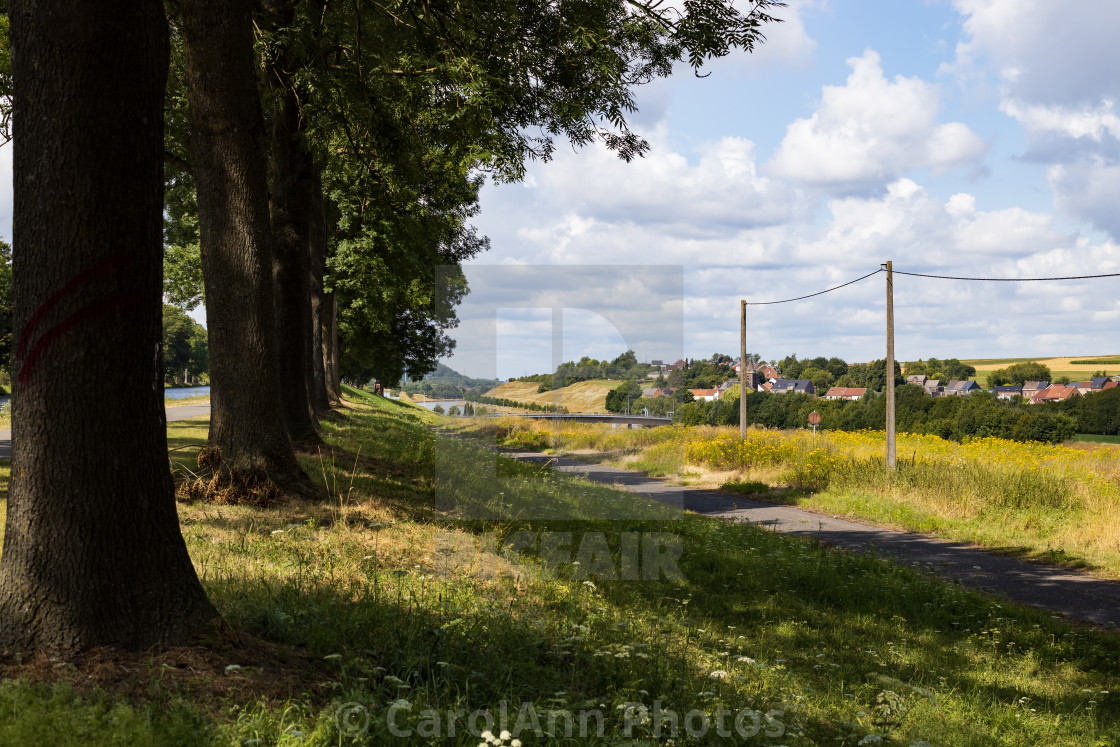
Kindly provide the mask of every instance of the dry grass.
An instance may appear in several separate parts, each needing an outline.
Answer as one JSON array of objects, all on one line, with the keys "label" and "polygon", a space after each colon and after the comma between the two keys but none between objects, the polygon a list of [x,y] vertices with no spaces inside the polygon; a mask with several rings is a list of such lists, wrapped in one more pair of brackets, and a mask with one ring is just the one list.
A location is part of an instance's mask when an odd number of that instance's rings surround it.
[{"label": "dry grass", "polygon": [[613,380],[591,380],[577,383],[567,387],[545,392],[538,392],[540,384],[536,382],[527,382],[517,381],[504,383],[486,393],[486,396],[508,399],[540,405],[553,405],[558,404],[572,412],[606,412],[605,401],[608,392],[624,382]]}]

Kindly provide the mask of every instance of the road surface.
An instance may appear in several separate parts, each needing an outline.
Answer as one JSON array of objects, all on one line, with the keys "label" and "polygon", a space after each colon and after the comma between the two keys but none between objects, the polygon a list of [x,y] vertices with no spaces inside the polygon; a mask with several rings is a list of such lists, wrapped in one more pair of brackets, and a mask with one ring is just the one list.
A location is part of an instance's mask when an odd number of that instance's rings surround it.
[{"label": "road surface", "polygon": [[[166,413],[168,422],[196,417],[209,414],[210,408],[209,403],[200,403],[187,405],[171,406],[166,407]],[[0,460],[11,459],[11,429],[0,429]]]},{"label": "road surface", "polygon": [[579,474],[595,482],[614,485],[690,511],[734,521],[754,523],[782,533],[817,538],[831,545],[861,552],[872,552],[900,563],[920,566],[966,586],[1000,594],[1017,602],[1050,610],[1072,618],[1114,628],[1120,625],[1120,582],[1094,578],[1082,573],[1002,555],[952,541],[875,527],[787,506],[756,501],[713,491],[667,485],[664,481],[617,468],[532,452],[502,450],[504,455],[537,465],[552,462],[555,470]]}]

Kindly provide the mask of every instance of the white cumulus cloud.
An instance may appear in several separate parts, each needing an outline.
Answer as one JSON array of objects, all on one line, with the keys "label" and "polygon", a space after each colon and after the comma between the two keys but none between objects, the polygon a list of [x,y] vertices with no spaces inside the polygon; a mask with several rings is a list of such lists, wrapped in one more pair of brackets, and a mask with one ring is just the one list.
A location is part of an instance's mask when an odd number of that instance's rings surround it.
[{"label": "white cumulus cloud", "polygon": [[926,167],[944,169],[977,161],[986,153],[985,143],[962,122],[937,123],[941,97],[936,86],[915,77],[896,76],[892,82],[885,78],[878,53],[868,48],[861,57],[850,58],[847,63],[853,69],[844,86],[823,86],[820,108],[809,118],[798,119],[788,126],[786,134],[769,164],[771,173],[800,184],[843,190],[859,189],[892,181],[911,169]]}]

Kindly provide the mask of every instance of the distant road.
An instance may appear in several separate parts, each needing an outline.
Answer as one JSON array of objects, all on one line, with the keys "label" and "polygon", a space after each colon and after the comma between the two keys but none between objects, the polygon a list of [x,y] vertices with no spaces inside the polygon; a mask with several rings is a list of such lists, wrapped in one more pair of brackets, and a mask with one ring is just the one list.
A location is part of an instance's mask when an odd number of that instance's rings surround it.
[{"label": "distant road", "polygon": [[[168,422],[196,417],[209,414],[210,408],[209,403],[194,404],[166,407],[166,418]],[[0,429],[0,460],[6,460],[11,458],[11,429]]]}]

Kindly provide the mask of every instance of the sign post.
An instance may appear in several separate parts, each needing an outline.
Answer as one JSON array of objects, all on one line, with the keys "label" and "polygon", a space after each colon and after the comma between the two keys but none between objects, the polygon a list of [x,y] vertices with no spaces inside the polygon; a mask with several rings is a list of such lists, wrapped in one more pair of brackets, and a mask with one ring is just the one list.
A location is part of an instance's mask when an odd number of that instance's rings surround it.
[{"label": "sign post", "polygon": [[816,411],[812,411],[808,417],[808,422],[812,427],[814,436],[816,435],[816,431],[817,427],[820,423],[821,419],[820,413]]}]

